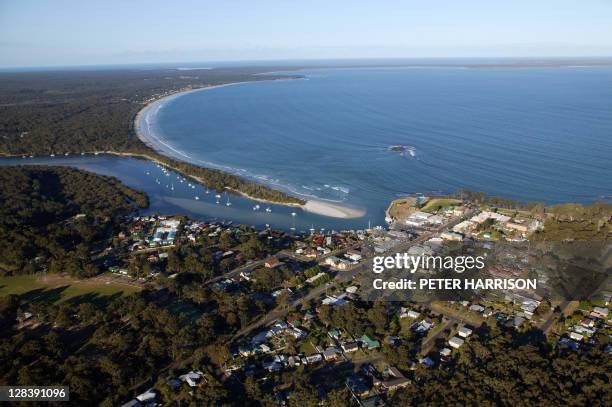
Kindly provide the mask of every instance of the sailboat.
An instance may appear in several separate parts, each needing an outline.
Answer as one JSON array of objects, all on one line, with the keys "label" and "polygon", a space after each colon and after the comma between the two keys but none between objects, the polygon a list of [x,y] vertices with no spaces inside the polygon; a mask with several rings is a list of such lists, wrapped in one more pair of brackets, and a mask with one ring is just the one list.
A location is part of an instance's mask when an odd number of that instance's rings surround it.
[{"label": "sailboat", "polygon": [[227,195],[227,199],[226,206],[230,206],[232,205],[230,201],[229,194],[225,194]]}]

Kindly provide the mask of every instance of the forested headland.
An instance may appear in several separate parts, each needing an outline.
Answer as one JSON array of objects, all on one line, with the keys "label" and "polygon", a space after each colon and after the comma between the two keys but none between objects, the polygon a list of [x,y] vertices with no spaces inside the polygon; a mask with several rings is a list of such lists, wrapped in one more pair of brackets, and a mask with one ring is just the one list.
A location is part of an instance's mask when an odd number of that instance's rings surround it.
[{"label": "forested headland", "polygon": [[147,196],[143,193],[130,189],[114,178],[65,167],[9,166],[0,168],[0,237],[0,273],[5,274],[34,272],[39,265],[50,264],[50,268],[64,271],[81,276],[98,274],[96,268],[90,261],[91,252],[96,249],[99,242],[108,238],[121,222],[121,217],[148,206]]}]

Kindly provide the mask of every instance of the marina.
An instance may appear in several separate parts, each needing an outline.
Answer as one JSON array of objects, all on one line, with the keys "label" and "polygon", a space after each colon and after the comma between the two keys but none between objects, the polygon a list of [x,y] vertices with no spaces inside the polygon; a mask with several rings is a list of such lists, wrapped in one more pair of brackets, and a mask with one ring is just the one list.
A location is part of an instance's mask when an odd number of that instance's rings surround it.
[{"label": "marina", "polygon": [[205,187],[189,180],[176,172],[161,165],[145,160],[102,154],[79,154],[74,155],[50,157],[0,158],[0,165],[35,165],[68,166],[90,171],[98,174],[116,177],[128,186],[147,193],[150,204],[149,208],[140,212],[144,215],[153,214],[186,215],[193,219],[204,221],[222,221],[261,227],[308,233],[312,225],[316,225],[318,230],[322,228],[339,230],[348,229],[361,229],[367,226],[367,221],[334,218],[308,212],[298,207],[270,204],[263,205],[246,197],[222,191],[212,192]]}]

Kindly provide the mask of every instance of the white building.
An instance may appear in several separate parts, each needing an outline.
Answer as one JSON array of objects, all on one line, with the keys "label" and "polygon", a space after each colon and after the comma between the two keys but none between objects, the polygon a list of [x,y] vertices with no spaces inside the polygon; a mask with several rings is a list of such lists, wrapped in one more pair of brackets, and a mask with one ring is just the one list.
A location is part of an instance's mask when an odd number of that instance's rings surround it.
[{"label": "white building", "polygon": [[463,327],[458,330],[458,335],[462,337],[462,338],[466,338],[470,336],[472,333],[473,332],[472,329],[465,327]]},{"label": "white building", "polygon": [[464,341],[464,340],[460,338],[455,336],[456,337],[451,338],[448,342],[451,347],[457,349],[461,347],[463,345]]}]

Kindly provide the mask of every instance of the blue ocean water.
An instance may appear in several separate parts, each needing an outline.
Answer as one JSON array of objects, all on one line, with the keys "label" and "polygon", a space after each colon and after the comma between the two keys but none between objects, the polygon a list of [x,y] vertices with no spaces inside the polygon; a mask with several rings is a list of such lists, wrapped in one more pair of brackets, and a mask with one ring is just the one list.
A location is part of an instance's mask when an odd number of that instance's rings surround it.
[{"label": "blue ocean water", "polygon": [[[185,152],[191,162],[214,166],[306,196],[326,199],[365,209],[367,213],[359,222],[371,221],[380,224],[389,201],[397,196],[415,193],[447,193],[463,188],[525,201],[562,202],[589,202],[612,197],[612,68],[484,68],[409,68],[321,69],[301,72],[307,79],[250,83],[189,93],[167,102],[158,110],[153,125],[156,135],[178,150]],[[414,155],[388,151],[391,145],[414,146]]]}]

